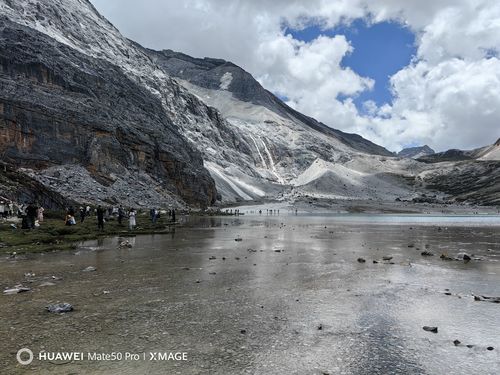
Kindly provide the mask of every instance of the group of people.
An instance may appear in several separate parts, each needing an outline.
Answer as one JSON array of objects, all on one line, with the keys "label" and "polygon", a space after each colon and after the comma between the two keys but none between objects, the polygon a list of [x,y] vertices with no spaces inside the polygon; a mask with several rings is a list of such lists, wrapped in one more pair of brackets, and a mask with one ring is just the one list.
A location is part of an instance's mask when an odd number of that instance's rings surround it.
[{"label": "group of people", "polygon": [[[119,224],[122,225],[124,218],[128,217],[129,227],[132,231],[136,226],[136,210],[133,208],[127,211],[120,205],[119,207],[110,207],[106,208],[99,204],[94,210],[97,221],[98,230],[104,230],[104,226],[105,222],[111,220],[111,218],[116,218]],[[70,226],[77,224],[75,216],[76,214],[74,207],[70,207],[66,209],[65,224]],[[85,221],[86,217],[91,216],[92,210],[90,206],[85,206],[87,207],[80,206],[78,211],[81,224]]]},{"label": "group of people", "polygon": [[[11,201],[0,201],[0,215],[4,220],[13,217],[21,218],[21,225],[22,229],[33,229],[38,226],[43,222],[44,218],[44,208],[36,203],[34,202],[26,204],[16,204]],[[16,224],[12,224],[13,228],[17,228]]]},{"label": "group of people", "polygon": [[6,201],[2,200],[1,202],[0,200],[0,217],[6,219],[15,215],[15,207],[13,202],[11,201]]},{"label": "group of people", "polygon": [[35,203],[30,203],[26,205],[24,204],[18,207],[18,214],[22,219],[22,229],[33,229],[38,226],[43,222],[44,218],[44,208]]},{"label": "group of people", "polygon": [[109,207],[111,208],[106,209],[99,205],[96,210],[96,214],[98,223],[98,230],[104,230],[104,224],[107,218],[109,219],[111,216],[115,216],[119,224],[122,225],[123,219],[128,216],[129,225],[129,229],[131,230],[135,229],[136,225],[136,214],[137,216],[136,210],[132,207],[127,213],[121,205],[117,208]]},{"label": "group of people", "polygon": [[[161,215],[161,210],[156,208],[151,208],[149,212],[150,214],[150,219],[153,224],[156,224]],[[176,220],[176,213],[175,209],[172,209],[168,210],[168,216],[172,222],[175,222]],[[167,213],[166,211],[163,212]]]},{"label": "group of people", "polygon": [[[128,220],[128,225],[131,230],[135,229],[137,225],[136,217],[138,212],[133,208],[127,210],[121,205],[117,207],[104,207],[100,205],[93,209],[88,205],[86,206],[81,206],[76,210],[73,206],[67,207],[64,221],[67,226],[77,225],[77,214],[79,223],[85,222],[86,218],[94,214],[97,220],[97,226],[99,230],[104,230],[104,224],[110,220],[116,220],[120,226],[125,220]],[[44,220],[44,208],[36,202],[32,202],[27,204],[17,204],[11,201],[5,199],[0,201],[0,218],[8,219],[10,217],[17,217],[22,219],[22,229],[33,229],[41,224]],[[161,215],[160,209],[156,208],[150,210],[150,218],[152,223],[156,224]],[[174,223],[176,219],[176,213],[174,209],[168,210],[168,215]],[[18,225],[11,224],[15,227]]]}]

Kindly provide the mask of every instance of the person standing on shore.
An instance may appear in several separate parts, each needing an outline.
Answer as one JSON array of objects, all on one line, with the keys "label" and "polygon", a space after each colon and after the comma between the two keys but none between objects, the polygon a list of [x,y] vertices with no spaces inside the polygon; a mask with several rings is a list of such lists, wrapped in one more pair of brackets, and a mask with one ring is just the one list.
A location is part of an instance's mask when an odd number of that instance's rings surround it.
[{"label": "person standing on shore", "polygon": [[174,224],[176,220],[176,216],[175,209],[172,209],[172,221]]},{"label": "person standing on shore", "polygon": [[79,209],[80,220],[82,224],[83,223],[86,215],[86,212],[83,206],[82,205]]},{"label": "person standing on shore", "polygon": [[125,215],[125,213],[121,204],[118,209],[118,221],[119,225],[122,225],[122,221]]},{"label": "person standing on shore", "polygon": [[136,213],[134,209],[132,208],[129,213],[129,229],[131,230],[135,229],[136,225]]},{"label": "person standing on shore", "polygon": [[34,204],[30,203],[26,209],[26,214],[27,216],[29,229],[34,229],[35,227],[35,222],[37,214],[37,208]]},{"label": "person standing on shore", "polygon": [[37,215],[39,223],[42,223],[44,219],[44,209],[41,205],[37,210]]},{"label": "person standing on shore", "polygon": [[98,230],[104,230],[104,210],[101,205],[98,205],[97,211],[96,212],[98,224]]}]

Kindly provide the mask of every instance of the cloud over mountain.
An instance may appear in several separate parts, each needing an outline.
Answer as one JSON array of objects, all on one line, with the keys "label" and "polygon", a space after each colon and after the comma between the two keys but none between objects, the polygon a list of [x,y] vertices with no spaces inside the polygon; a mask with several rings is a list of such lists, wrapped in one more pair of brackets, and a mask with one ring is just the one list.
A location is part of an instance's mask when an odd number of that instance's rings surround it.
[{"label": "cloud over mountain", "polygon": [[[92,0],[95,6],[127,36],[155,49],[171,48],[199,57],[208,56],[224,58],[244,67],[260,80],[266,88],[277,93],[296,109],[344,131],[356,132],[395,151],[409,144],[427,144],[438,150],[454,147],[471,148],[488,144],[500,136],[500,74],[498,54],[500,46],[500,3],[493,0],[455,0],[431,1],[361,0],[259,1],[188,0],[181,3],[162,0],[148,0],[140,3],[132,0]],[[416,34],[417,51],[413,61],[390,78],[393,102],[379,107],[370,102],[365,104],[366,111],[360,112],[352,102],[356,95],[373,87],[374,81],[369,77],[364,77],[342,64],[342,59],[355,48],[343,35],[330,36],[320,35],[308,42],[297,40],[285,31],[289,28],[300,29],[314,24],[325,30],[340,24],[347,24],[360,17],[371,23],[395,21],[412,30]]]}]

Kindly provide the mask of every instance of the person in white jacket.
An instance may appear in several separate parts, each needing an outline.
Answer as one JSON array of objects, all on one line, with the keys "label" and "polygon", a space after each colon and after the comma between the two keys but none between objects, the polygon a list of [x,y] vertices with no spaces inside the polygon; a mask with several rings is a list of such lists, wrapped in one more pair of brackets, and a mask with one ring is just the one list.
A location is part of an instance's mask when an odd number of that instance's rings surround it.
[{"label": "person in white jacket", "polygon": [[129,229],[132,230],[136,227],[136,213],[134,209],[131,209],[129,213]]}]

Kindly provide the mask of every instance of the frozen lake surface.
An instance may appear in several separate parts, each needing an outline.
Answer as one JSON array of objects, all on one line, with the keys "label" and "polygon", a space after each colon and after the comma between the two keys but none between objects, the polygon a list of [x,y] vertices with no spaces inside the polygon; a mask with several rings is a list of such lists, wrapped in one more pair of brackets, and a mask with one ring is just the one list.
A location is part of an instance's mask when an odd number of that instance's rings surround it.
[{"label": "frozen lake surface", "polygon": [[[119,249],[117,244],[124,239],[113,238],[92,242],[72,252],[28,256],[25,260],[0,260],[0,282],[3,289],[21,283],[32,288],[32,292],[0,297],[0,373],[176,374],[500,374],[500,303],[475,301],[473,296],[500,296],[500,218],[496,216],[364,215],[311,215],[280,212],[280,216],[255,214],[236,217],[190,218],[187,224],[166,235],[150,235],[127,239],[133,243],[133,248]],[[137,353],[180,351],[189,353],[187,362],[144,361],[94,362],[85,361],[55,364],[37,361],[26,367],[17,366],[14,353],[23,346],[38,351],[128,352]],[[74,304],[75,312],[59,315],[48,314],[43,307],[57,301]],[[461,259],[468,253],[473,260],[442,260],[439,255]],[[438,333],[423,331],[422,326],[437,326]],[[81,272],[88,266],[96,267],[96,272]],[[434,256],[421,256],[422,251],[429,251]],[[42,287],[47,281],[56,285]],[[25,278],[28,271],[36,275]]]}]

